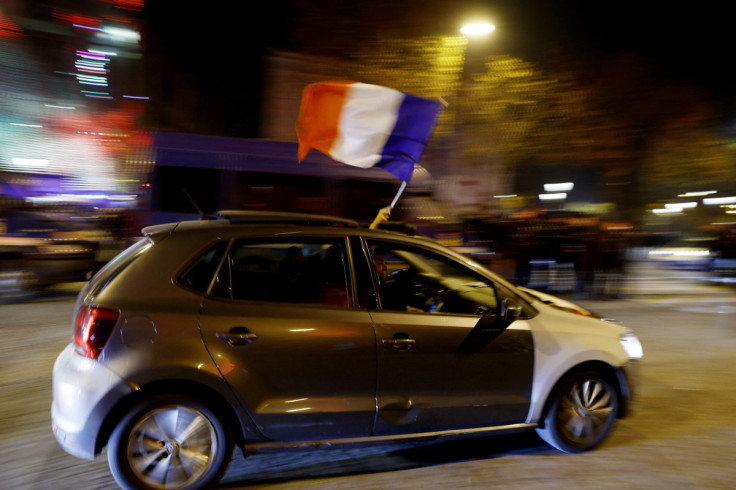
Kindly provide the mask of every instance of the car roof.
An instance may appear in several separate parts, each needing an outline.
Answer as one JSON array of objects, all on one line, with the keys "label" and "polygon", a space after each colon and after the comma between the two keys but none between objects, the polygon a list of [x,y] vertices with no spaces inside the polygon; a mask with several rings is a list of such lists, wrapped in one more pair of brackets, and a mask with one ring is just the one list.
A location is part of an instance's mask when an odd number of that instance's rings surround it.
[{"label": "car roof", "polygon": [[[389,222],[389,226],[383,229],[374,229],[358,226],[357,222],[337,217],[299,213],[231,211],[221,211],[214,217],[203,217],[203,219],[149,226],[143,229],[145,235],[155,240],[155,235],[165,235],[177,232],[200,232],[222,230],[247,227],[254,232],[254,236],[283,232],[285,226],[297,232],[307,230],[311,230],[317,233],[327,233],[345,236],[362,236],[369,239],[387,239],[408,243],[421,243],[429,246],[467,264],[472,264],[478,268],[478,263],[460,253],[442,245],[430,237],[395,231],[402,228],[395,223]],[[515,287],[503,278],[494,274],[494,280],[509,287]],[[493,275],[489,269],[485,270]],[[414,228],[410,226],[409,231]]]},{"label": "car roof", "polygon": [[357,221],[336,217],[324,215],[299,213],[280,212],[247,211],[233,210],[219,211],[217,215],[220,218],[226,219],[232,223],[264,223],[295,224],[317,226],[341,226],[358,227]]},{"label": "car roof", "polygon": [[358,234],[351,231],[378,236],[410,237],[421,240],[434,241],[426,237],[415,235],[416,230],[413,225],[396,222],[385,222],[377,229],[370,229],[354,220],[333,216],[303,213],[259,211],[223,210],[213,215],[203,215],[200,220],[191,220],[154,225],[143,228],[143,234],[147,236],[165,235],[176,231],[225,229],[247,225],[249,229],[266,231],[267,228],[282,228],[286,226],[295,228],[337,232],[342,230],[346,234]]}]

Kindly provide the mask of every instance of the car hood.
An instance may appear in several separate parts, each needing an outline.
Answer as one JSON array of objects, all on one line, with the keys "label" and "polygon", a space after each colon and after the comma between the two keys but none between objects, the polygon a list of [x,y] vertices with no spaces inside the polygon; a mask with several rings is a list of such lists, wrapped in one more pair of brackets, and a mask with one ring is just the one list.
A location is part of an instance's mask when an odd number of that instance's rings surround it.
[{"label": "car hood", "polygon": [[609,323],[620,324],[620,322],[612,318],[604,316],[570,301],[539,291],[523,287],[518,287],[521,291],[534,298],[546,305],[559,310],[581,316],[599,320],[603,320]]},{"label": "car hood", "polygon": [[521,288],[524,292],[538,301],[534,305],[541,314],[531,320],[531,324],[536,338],[543,344],[548,346],[558,346],[583,342],[578,346],[583,350],[597,345],[600,351],[607,351],[611,348],[609,342],[611,338],[619,338],[631,330],[620,322],[614,319],[597,314],[572,302],[544,293],[526,288]]},{"label": "car hood", "polygon": [[581,306],[574,303],[552,295],[528,288],[519,286],[518,289],[547,305],[564,311],[584,316],[588,316],[596,318],[601,318],[589,310]]}]

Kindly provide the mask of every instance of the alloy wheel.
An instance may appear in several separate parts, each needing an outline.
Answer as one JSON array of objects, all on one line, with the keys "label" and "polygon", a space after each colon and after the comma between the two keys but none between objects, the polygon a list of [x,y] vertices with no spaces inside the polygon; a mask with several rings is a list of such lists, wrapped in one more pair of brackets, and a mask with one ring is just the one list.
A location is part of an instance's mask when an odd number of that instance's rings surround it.
[{"label": "alloy wheel", "polygon": [[199,479],[206,473],[212,464],[213,458],[218,450],[216,429],[206,416],[193,408],[181,406],[163,406],[147,413],[134,425],[128,440],[127,455],[130,466],[135,476],[152,488],[182,488]]},{"label": "alloy wheel", "polygon": [[592,443],[597,440],[602,433],[608,431],[612,419],[615,415],[614,406],[612,401],[613,397],[607,385],[596,379],[582,379],[573,383],[570,390],[562,397],[557,414],[559,428],[565,438],[578,444],[585,445]]}]

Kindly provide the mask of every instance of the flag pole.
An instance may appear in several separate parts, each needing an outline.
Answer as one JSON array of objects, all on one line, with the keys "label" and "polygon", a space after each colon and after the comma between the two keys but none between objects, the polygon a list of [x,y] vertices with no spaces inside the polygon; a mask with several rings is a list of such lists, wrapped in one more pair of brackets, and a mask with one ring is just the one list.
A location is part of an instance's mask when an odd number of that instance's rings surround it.
[{"label": "flag pole", "polygon": [[407,182],[406,181],[402,181],[402,183],[390,206],[392,208],[395,206],[400,196],[404,190],[407,184]]}]

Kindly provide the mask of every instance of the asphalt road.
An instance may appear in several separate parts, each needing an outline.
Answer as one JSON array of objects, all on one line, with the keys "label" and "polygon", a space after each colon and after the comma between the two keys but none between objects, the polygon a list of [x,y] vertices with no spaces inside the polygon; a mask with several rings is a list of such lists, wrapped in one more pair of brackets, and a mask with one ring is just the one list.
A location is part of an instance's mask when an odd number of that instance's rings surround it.
[{"label": "asphalt road", "polygon": [[[585,307],[619,319],[636,331],[644,346],[635,411],[630,418],[620,421],[612,437],[597,450],[579,455],[564,455],[543,444],[533,433],[425,443],[336,448],[253,455],[245,459],[237,452],[219,488],[248,488],[391,489],[423,488],[622,488],[717,489],[736,487],[736,290],[702,285],[692,274],[679,274],[642,267],[635,269],[623,299],[608,301],[578,300]],[[69,289],[48,292],[21,303],[0,304],[0,489],[33,489],[78,490],[116,488],[103,455],[91,463],[68,455],[57,446],[50,429],[51,371],[55,357],[70,340],[73,296]]]}]

